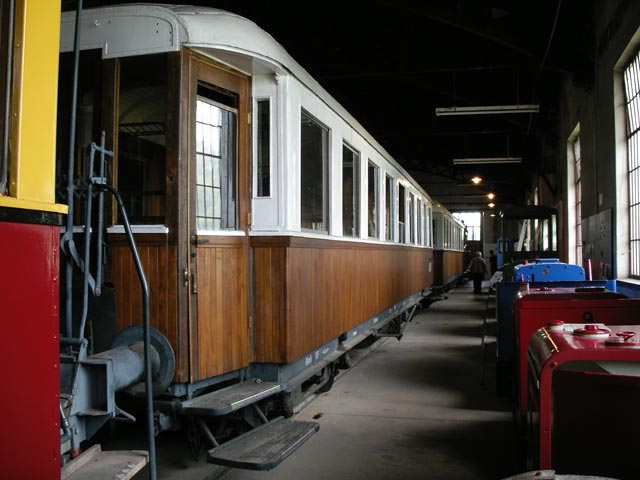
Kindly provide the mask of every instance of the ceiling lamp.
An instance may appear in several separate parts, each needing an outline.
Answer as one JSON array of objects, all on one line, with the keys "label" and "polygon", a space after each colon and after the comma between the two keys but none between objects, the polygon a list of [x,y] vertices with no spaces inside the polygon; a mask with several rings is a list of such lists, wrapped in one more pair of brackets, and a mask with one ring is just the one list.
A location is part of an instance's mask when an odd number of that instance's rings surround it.
[{"label": "ceiling lamp", "polygon": [[539,113],[539,104],[530,104],[518,105],[505,105],[485,106],[463,107],[440,107],[435,109],[436,116],[472,115],[497,114],[528,113]]},{"label": "ceiling lamp", "polygon": [[475,185],[479,184],[482,180],[480,177],[476,176],[475,175],[472,179],[471,177],[471,182],[475,184]]},{"label": "ceiling lamp", "polygon": [[488,192],[487,197],[489,200],[493,200],[495,198],[495,194],[493,193],[489,193]]},{"label": "ceiling lamp", "polygon": [[493,203],[489,203],[488,206],[490,208],[494,208],[495,206],[495,204]]},{"label": "ceiling lamp", "polygon": [[476,164],[496,164],[517,163],[521,163],[523,157],[485,157],[481,158],[457,158],[453,159],[453,165]]}]

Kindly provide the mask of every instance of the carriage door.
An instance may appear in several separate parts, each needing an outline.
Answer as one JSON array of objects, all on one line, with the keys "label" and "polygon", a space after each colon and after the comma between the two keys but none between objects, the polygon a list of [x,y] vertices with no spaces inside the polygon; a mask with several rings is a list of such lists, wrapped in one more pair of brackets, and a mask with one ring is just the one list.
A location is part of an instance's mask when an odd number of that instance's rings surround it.
[{"label": "carriage door", "polygon": [[194,56],[190,60],[189,163],[189,201],[190,301],[191,375],[194,382],[244,367],[250,362],[249,349],[248,265],[249,159],[249,130],[248,126],[249,80],[245,77],[216,66]]}]

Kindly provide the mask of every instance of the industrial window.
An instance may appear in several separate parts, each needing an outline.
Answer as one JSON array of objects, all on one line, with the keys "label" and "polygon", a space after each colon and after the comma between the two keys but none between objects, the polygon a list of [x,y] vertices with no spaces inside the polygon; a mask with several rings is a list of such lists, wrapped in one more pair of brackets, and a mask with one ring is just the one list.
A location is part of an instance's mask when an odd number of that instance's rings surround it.
[{"label": "industrial window", "polygon": [[301,228],[327,232],[328,190],[328,164],[329,130],[306,112],[302,110],[301,121]]},{"label": "industrial window", "polygon": [[118,130],[117,187],[123,199],[131,223],[148,224],[165,224],[165,187],[166,141],[165,130],[167,111],[168,83],[167,55],[161,54],[124,58],[120,60],[120,81],[118,111]]},{"label": "industrial window", "polygon": [[393,240],[392,218],[393,206],[393,180],[390,176],[386,175],[385,178],[385,240]]},{"label": "industrial window", "polygon": [[630,272],[632,276],[640,276],[640,133],[640,54],[638,54],[624,72],[624,79],[626,99],[628,167],[629,187],[630,257]]},{"label": "industrial window", "polygon": [[197,230],[219,230],[236,228],[237,134],[237,98],[233,95],[215,88],[199,84],[196,108],[196,226]]},{"label": "industrial window", "polygon": [[453,217],[465,224],[467,228],[467,240],[481,240],[481,230],[482,216],[481,212],[453,212]]},{"label": "industrial window", "polygon": [[256,174],[257,178],[256,193],[257,197],[270,197],[270,169],[271,165],[270,158],[270,104],[269,100],[262,100],[257,102],[257,157]]},{"label": "industrial window", "polygon": [[401,184],[399,184],[398,191],[398,243],[404,243],[406,239],[405,231],[406,225],[406,203],[405,187]]},{"label": "industrial window", "polygon": [[343,170],[342,207],[343,215],[343,236],[359,237],[360,188],[359,161],[359,153],[344,143],[342,150]]},{"label": "industrial window", "polygon": [[576,136],[571,143],[573,174],[574,197],[575,207],[574,211],[575,217],[574,228],[575,238],[576,263],[581,264],[582,260],[582,237],[581,214],[581,149],[579,136]]},{"label": "industrial window", "polygon": [[369,160],[368,167],[368,236],[371,238],[378,238],[379,234],[378,221],[379,185],[379,168],[370,161]]}]

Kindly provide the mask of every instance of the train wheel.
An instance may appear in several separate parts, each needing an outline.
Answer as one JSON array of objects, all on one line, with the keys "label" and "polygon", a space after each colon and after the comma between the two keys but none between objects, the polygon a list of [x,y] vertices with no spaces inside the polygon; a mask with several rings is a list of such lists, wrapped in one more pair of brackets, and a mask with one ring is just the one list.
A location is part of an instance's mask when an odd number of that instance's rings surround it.
[{"label": "train wheel", "polygon": [[353,364],[352,360],[349,354],[350,353],[345,353],[338,359],[337,364],[337,368],[341,370],[346,370],[351,368]]},{"label": "train wheel", "polygon": [[327,378],[326,379],[323,384],[317,389],[317,393],[325,393],[331,390],[334,383],[335,378],[337,371],[337,367],[332,363],[326,367],[323,371],[323,378]]},{"label": "train wheel", "polygon": [[190,451],[192,458],[197,461],[201,459],[204,454],[206,449],[200,429],[196,423],[193,417],[189,417],[188,422],[186,433]]},{"label": "train wheel", "polygon": [[279,411],[285,418],[289,418],[293,416],[294,412],[294,403],[292,398],[289,393],[285,393],[280,396],[278,403]]}]

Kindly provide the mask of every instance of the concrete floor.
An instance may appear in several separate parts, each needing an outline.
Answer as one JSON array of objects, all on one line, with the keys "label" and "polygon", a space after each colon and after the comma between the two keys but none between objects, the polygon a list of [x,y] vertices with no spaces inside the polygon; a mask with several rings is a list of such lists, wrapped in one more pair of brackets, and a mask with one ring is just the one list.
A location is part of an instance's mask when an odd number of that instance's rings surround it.
[{"label": "concrete floor", "polygon": [[[473,295],[470,284],[449,292],[447,299],[434,303],[414,317],[401,341],[386,339],[380,342],[356,365],[340,377],[329,392],[318,396],[295,417],[300,420],[312,420],[319,423],[320,431],[273,471],[255,472],[224,469],[190,459],[187,448],[176,435],[158,438],[158,479],[226,480],[321,479],[363,480],[391,479],[468,480],[498,480],[516,473],[513,425],[509,400],[496,396],[494,363],[495,353],[495,337],[489,337],[485,354],[484,378],[481,385],[481,331],[487,304],[485,295]],[[494,322],[488,324],[488,332],[495,331]],[[147,478],[142,472],[135,478]]]}]

